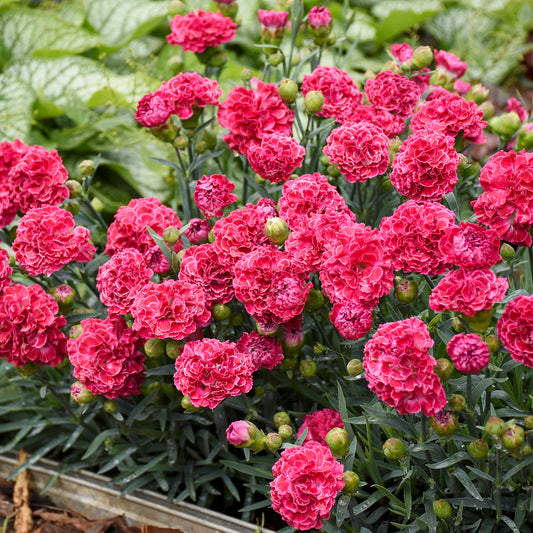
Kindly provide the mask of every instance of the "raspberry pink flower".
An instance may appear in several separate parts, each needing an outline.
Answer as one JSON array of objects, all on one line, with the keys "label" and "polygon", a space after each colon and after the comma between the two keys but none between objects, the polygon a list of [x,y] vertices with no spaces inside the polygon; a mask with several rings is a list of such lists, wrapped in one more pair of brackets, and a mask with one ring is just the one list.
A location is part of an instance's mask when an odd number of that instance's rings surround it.
[{"label": "raspberry pink flower", "polygon": [[528,117],[528,113],[526,109],[522,105],[520,101],[515,98],[511,98],[507,100],[505,108],[508,111],[517,113],[521,121],[524,122]]},{"label": "raspberry pink flower", "polygon": [[177,15],[171,20],[170,24],[171,34],[167,35],[167,40],[170,45],[182,47],[184,51],[190,51],[196,53],[202,53],[209,47],[215,47],[231,41],[235,35],[237,24],[229,17],[224,17],[220,12],[214,13],[199,9],[195,12],[191,12],[183,16]]},{"label": "raspberry pink flower", "polygon": [[500,248],[500,241],[496,231],[484,227],[479,225],[466,222],[461,222],[459,226],[453,226],[446,229],[439,243],[439,249],[445,260],[457,266],[465,268],[479,268],[490,267],[500,261],[501,257],[499,252]]},{"label": "raspberry pink flower", "polygon": [[381,324],[372,338],[365,346],[365,354],[363,363],[369,387],[382,401],[393,407],[401,414],[410,414],[422,411],[426,416],[435,416],[446,404],[446,396],[438,375],[433,371],[437,361],[428,353],[433,344],[425,323],[414,316],[403,321]]},{"label": "raspberry pink flower", "polygon": [[363,94],[358,88],[352,77],[347,73],[335,67],[319,66],[313,70],[312,75],[305,75],[302,85],[301,90],[304,97],[311,91],[319,91],[324,97],[324,103],[318,115],[325,118],[335,118],[337,122],[342,123],[346,122],[348,117],[351,117],[355,108],[363,103]]},{"label": "raspberry pink flower", "polygon": [[443,70],[450,73],[455,77],[458,78],[462,77],[465,73],[467,69],[467,63],[461,61],[458,57],[451,53],[443,50],[438,51],[434,51],[434,56],[436,64],[437,69]]},{"label": "raspberry pink flower", "polygon": [[281,454],[281,458],[273,465],[274,480],[270,483],[271,491],[272,507],[290,526],[300,530],[320,529],[324,520],[328,520],[337,495],[344,487],[343,466],[335,460],[328,447],[314,441],[310,441],[301,446],[297,446],[286,449]]},{"label": "raspberry pink flower", "polygon": [[221,264],[219,259],[219,255],[213,244],[204,243],[198,246],[194,246],[186,250],[180,265],[179,280],[198,286],[205,295],[206,299],[206,305],[210,308],[215,304],[225,304],[231,301],[235,297],[235,292],[233,286],[233,275],[229,267]]},{"label": "raspberry pink flower", "polygon": [[263,178],[268,180],[272,183],[277,183],[288,180],[295,169],[301,166],[305,156],[305,149],[294,138],[278,133],[263,136],[260,143],[251,143],[248,150],[248,157],[251,168]]},{"label": "raspberry pink flower", "polygon": [[67,324],[64,316],[55,316],[58,312],[58,305],[54,298],[48,294],[37,284],[26,286],[16,283],[9,286],[4,286],[0,291],[0,357],[5,357],[8,362],[18,366],[24,366],[28,363],[56,366],[66,357],[67,339],[61,328]]},{"label": "raspberry pink flower", "polygon": [[356,303],[347,301],[347,302],[338,303],[334,304],[330,316],[330,320],[342,337],[349,340],[356,340],[365,337],[369,332],[372,326],[372,312],[368,309]]},{"label": "raspberry pink flower", "polygon": [[10,265],[10,261],[9,254],[5,249],[0,248],[0,292],[2,287],[6,286],[10,284],[10,277],[13,271]]},{"label": "raspberry pink flower", "polygon": [[97,284],[97,288],[100,293],[100,299],[108,308],[109,313],[114,314],[130,314],[133,303],[140,289],[150,282],[153,272],[151,269],[147,268],[145,261],[142,255],[138,250],[132,248],[128,248],[118,252],[108,261],[100,267],[96,278]]},{"label": "raspberry pink flower", "polygon": [[454,147],[454,141],[452,137],[446,136],[441,133],[430,133],[425,131],[416,133],[408,137],[402,144],[392,163],[392,172],[390,176],[391,182],[399,193],[413,200],[430,201],[440,201],[445,194],[452,192],[458,179],[457,172],[459,157]]},{"label": "raspberry pink flower", "polygon": [[413,49],[409,44],[405,43],[400,44],[396,43],[391,46],[391,51],[392,55],[396,58],[402,63],[406,62],[411,60],[413,56]]},{"label": "raspberry pink flower", "polygon": [[451,339],[447,346],[447,352],[455,366],[461,373],[477,374],[490,363],[490,351],[488,345],[477,334],[458,334]]},{"label": "raspberry pink flower", "polygon": [[249,392],[252,387],[252,364],[250,354],[239,352],[235,344],[228,341],[222,342],[216,339],[207,338],[202,340],[187,343],[175,364],[174,384],[184,395],[188,395],[193,405],[213,409],[227,397],[240,395]]},{"label": "raspberry pink flower", "polygon": [[392,216],[383,218],[381,224],[381,231],[385,247],[392,260],[393,270],[402,270],[406,272],[417,272],[423,274],[436,275],[445,273],[453,265],[439,252],[439,243],[446,229],[455,226],[455,216],[453,212],[442,205],[432,202],[417,202],[412,199],[397,208]]},{"label": "raspberry pink flower", "polygon": [[405,76],[389,71],[384,71],[377,74],[375,78],[367,80],[365,87],[365,94],[372,105],[379,109],[383,109],[396,114],[402,118],[406,118],[410,116],[419,99],[421,94],[418,85]]},{"label": "raspberry pink flower", "polygon": [[180,340],[195,332],[198,326],[203,327],[210,321],[211,314],[206,305],[206,299],[204,293],[198,286],[184,281],[166,280],[160,284],[150,283],[143,286],[138,293],[131,308],[131,313],[135,320],[132,328],[145,338],[159,337],[163,339],[168,338]]},{"label": "raspberry pink flower", "polygon": [[174,104],[170,92],[161,88],[153,92],[144,95],[139,102],[136,110],[135,119],[141,126],[151,128],[161,126],[167,122],[174,109]]},{"label": "raspberry pink flower", "polygon": [[273,34],[277,37],[277,32],[281,31],[281,35],[283,35],[283,31],[287,23],[289,13],[284,11],[266,10],[258,9],[258,20],[261,26],[262,33],[266,31]]},{"label": "raspberry pink flower", "polygon": [[390,161],[389,150],[389,140],[381,128],[369,122],[363,121],[362,122],[346,124],[333,130],[327,139],[326,145],[323,152],[330,157],[332,163],[337,164],[340,171],[350,183],[366,181],[371,178],[385,173],[389,166]]},{"label": "raspberry pink flower", "polygon": [[207,242],[209,237],[209,233],[211,230],[211,226],[208,220],[204,219],[197,218],[193,218],[189,221],[187,229],[183,233],[189,240],[192,245],[196,245],[201,244]]},{"label": "raspberry pink flower", "polygon": [[17,229],[17,235],[13,245],[14,256],[20,266],[32,276],[36,276],[41,274],[50,275],[72,261],[85,262],[90,261],[95,252],[95,247],[89,242],[90,236],[89,230],[82,226],[76,226],[74,218],[71,213],[55,206],[46,206],[39,208],[33,209],[23,216]]},{"label": "raspberry pink flower", "polygon": [[308,22],[311,27],[316,30],[326,27],[327,28],[331,26],[332,22],[332,17],[331,13],[327,7],[323,6],[313,6],[308,15]]},{"label": "raspberry pink flower", "polygon": [[294,118],[294,113],[281,99],[275,84],[258,81],[256,89],[247,89],[243,87],[235,87],[229,93],[225,101],[219,106],[218,119],[221,126],[228,129],[229,133],[224,136],[224,141],[229,145],[231,149],[247,156],[251,142],[258,142],[266,135],[278,133],[291,137],[292,131],[292,126]]},{"label": "raspberry pink flower", "polygon": [[281,363],[284,357],[282,352],[282,348],[281,344],[277,338],[259,334],[253,331],[249,333],[243,333],[237,343],[237,348],[239,352],[246,353],[251,356],[252,366],[252,372],[256,371],[260,368],[272,369],[276,366]]},{"label": "raspberry pink flower", "polygon": [[217,174],[207,176],[205,175],[197,181],[194,196],[194,201],[202,213],[206,218],[215,217],[220,217],[224,214],[223,209],[238,199],[237,195],[230,192],[235,188],[235,184],[228,180],[225,175]]},{"label": "raspberry pink flower", "polygon": [[433,290],[429,298],[429,304],[432,309],[438,312],[443,312],[449,310],[472,316],[478,311],[489,310],[497,302],[502,300],[508,288],[508,281],[504,278],[498,277],[488,268],[481,269],[465,269],[453,270],[446,275]]},{"label": "raspberry pink flower", "polygon": [[91,393],[96,395],[101,394],[110,399],[141,394],[140,387],[144,378],[144,364],[145,356],[140,350],[144,343],[143,339],[128,327],[124,319],[115,314],[104,320],[93,318],[82,320],[81,325],[83,329],[81,335],[74,339],[69,339],[67,345],[69,358],[74,368],[73,373],[74,377],[82,382]]},{"label": "raspberry pink flower", "polygon": [[315,413],[305,415],[303,422],[297,433],[297,437],[303,434],[303,433],[306,428],[308,432],[304,442],[315,441],[326,444],[325,438],[328,432],[335,427],[344,428],[344,426],[341,415],[337,410],[327,408],[313,412]]},{"label": "raspberry pink flower", "polygon": [[533,369],[533,296],[526,296],[520,295],[509,302],[497,324],[497,333],[504,346],[509,352],[513,359]]},{"label": "raspberry pink flower", "polygon": [[353,122],[360,122],[364,121],[369,122],[382,129],[387,137],[392,138],[399,135],[405,131],[405,120],[397,115],[395,115],[383,109],[378,109],[371,105],[358,105],[352,110],[350,116],[346,115],[340,123],[345,124]]}]

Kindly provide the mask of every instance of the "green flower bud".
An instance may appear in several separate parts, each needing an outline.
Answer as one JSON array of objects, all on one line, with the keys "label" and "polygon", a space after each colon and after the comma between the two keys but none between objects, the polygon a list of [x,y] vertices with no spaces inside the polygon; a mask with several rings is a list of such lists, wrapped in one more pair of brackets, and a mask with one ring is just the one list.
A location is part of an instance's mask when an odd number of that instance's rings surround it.
[{"label": "green flower bud", "polygon": [[289,227],[287,222],[283,219],[279,217],[273,217],[268,219],[265,224],[264,232],[268,239],[273,243],[279,245],[283,244],[287,239],[289,235]]},{"label": "green flower bud", "polygon": [[80,324],[76,324],[71,327],[68,334],[69,338],[75,339],[79,337],[82,333],[83,332],[83,328]]},{"label": "green flower bud", "polygon": [[448,403],[450,407],[454,412],[458,412],[463,411],[466,407],[466,400],[463,395],[457,394],[455,394],[450,397]]},{"label": "green flower bud", "polygon": [[283,440],[281,436],[277,433],[268,433],[265,438],[265,441],[266,447],[269,451],[273,453],[277,451],[281,446],[283,442]]},{"label": "green flower bud", "polygon": [[471,442],[467,445],[467,450],[469,454],[473,457],[477,459],[482,459],[486,457],[488,453],[489,449],[488,443],[482,439],[478,439]]},{"label": "green flower bud", "polygon": [[418,285],[416,281],[403,278],[396,278],[396,284],[394,290],[394,296],[398,299],[400,303],[404,304],[408,304],[412,302],[417,298],[418,294]]},{"label": "green flower bud", "polygon": [[450,517],[452,513],[452,507],[445,499],[441,499],[433,502],[433,509],[436,516],[440,519],[446,519]]},{"label": "green flower bud", "polygon": [[411,62],[415,69],[420,70],[426,67],[429,67],[433,60],[433,52],[429,46],[419,46],[414,50],[413,55]]},{"label": "green flower bud", "polygon": [[395,60],[390,60],[382,67],[381,71],[391,71],[394,73],[398,74],[402,74],[402,70]]},{"label": "green flower bud", "polygon": [[189,142],[188,138],[182,135],[176,137],[173,144],[176,149],[180,150],[184,150],[187,146]]},{"label": "green flower bud", "polygon": [[60,285],[48,291],[53,297],[58,304],[59,310],[62,314],[66,314],[72,309],[75,299],[75,292],[73,288],[68,285]]},{"label": "green flower bud", "polygon": [[529,123],[525,124],[520,128],[516,143],[516,148],[519,150],[525,149],[526,150],[530,150],[533,146],[533,124]]},{"label": "green flower bud", "polygon": [[63,184],[68,188],[69,192],[69,196],[70,198],[74,198],[79,197],[83,190],[81,184],[77,181],[69,179]]},{"label": "green flower bud", "polygon": [[185,394],[181,400],[181,405],[184,410],[193,412],[197,412],[202,410],[202,408],[200,407],[196,407],[192,402],[189,396]]},{"label": "green flower bud", "polygon": [[229,318],[230,322],[231,325],[235,327],[241,326],[243,322],[243,317],[242,313],[238,312],[232,312]]},{"label": "green flower bud", "polygon": [[388,438],[383,445],[383,450],[385,457],[391,460],[399,460],[403,458],[406,453],[406,447],[403,441],[397,438]]},{"label": "green flower bud", "polygon": [[437,435],[448,438],[452,436],[458,428],[457,417],[456,415],[446,410],[442,410],[433,417],[430,418],[429,421],[430,426]]},{"label": "green flower bud", "polygon": [[177,359],[179,356],[184,345],[184,341],[178,340],[168,340],[165,345],[165,351],[168,357],[172,359]]},{"label": "green flower bud", "polygon": [[341,173],[337,165],[338,164],[330,164],[327,168],[327,174],[332,177],[336,178],[340,176],[342,174]]},{"label": "green flower bud", "polygon": [[488,120],[492,117],[494,116],[495,110],[494,104],[491,101],[487,100],[479,105],[478,107],[483,111],[483,118],[484,120]]},{"label": "green flower bud", "polygon": [[350,441],[348,432],[343,428],[335,427],[330,430],[326,435],[325,440],[332,453],[335,458],[339,458],[344,456],[348,453],[350,445]]},{"label": "green flower bud", "polygon": [[94,401],[97,397],[90,392],[81,381],[77,381],[71,385],[71,397],[77,404],[82,405]]},{"label": "green flower bud", "polygon": [[522,122],[520,118],[516,112],[509,112],[496,117],[491,118],[488,122],[491,130],[496,134],[503,137],[510,137],[514,135],[518,130],[521,126]]},{"label": "green flower bud", "polygon": [[324,305],[325,301],[324,295],[321,290],[316,289],[313,287],[309,291],[306,301],[304,309],[307,312],[311,313],[319,309]]},{"label": "green flower bud", "polygon": [[330,165],[330,157],[325,154],[324,154],[320,157],[320,161],[323,165],[328,166]]},{"label": "green flower bud", "polygon": [[522,460],[529,456],[532,452],[532,447],[527,444],[525,444],[515,452],[513,452],[512,456],[518,460]]},{"label": "green flower bud", "polygon": [[489,350],[491,354],[497,353],[501,346],[501,343],[497,335],[491,334],[493,335],[488,335],[485,339],[486,344],[489,346]]},{"label": "green flower bud", "polygon": [[74,215],[75,215],[79,212],[80,206],[80,205],[79,201],[75,200],[67,200],[62,204],[62,208]]},{"label": "green flower bud", "polygon": [[86,178],[91,176],[95,174],[96,169],[94,161],[90,160],[85,160],[81,162],[77,165],[81,175]]},{"label": "green flower bud", "polygon": [[360,375],[363,371],[363,364],[361,360],[359,359],[353,359],[348,362],[347,367],[348,374],[351,376],[356,376]]},{"label": "green flower bud", "polygon": [[145,355],[150,358],[157,358],[161,356],[165,353],[166,345],[165,347],[165,342],[161,339],[154,337],[155,338],[148,339],[144,345]]},{"label": "green flower bud", "polygon": [[202,140],[195,144],[194,149],[196,153],[200,154],[204,153],[207,149],[208,147],[206,142]]},{"label": "green flower bud", "polygon": [[502,436],[506,429],[505,423],[500,417],[491,416],[486,423],[485,428],[488,434],[498,436]]},{"label": "green flower bud", "polygon": [[213,307],[213,316],[216,321],[222,321],[228,319],[231,315],[231,308],[226,305],[220,304],[215,304]]},{"label": "green flower bud", "polygon": [[257,183],[261,185],[265,185],[267,182],[267,180],[256,173],[254,177],[254,178],[256,182]]},{"label": "green flower bud", "polygon": [[316,355],[318,355],[324,352],[324,346],[320,343],[316,342],[313,346],[313,353]]},{"label": "green flower bud", "polygon": [[283,61],[284,55],[280,52],[275,52],[277,53],[270,54],[268,57],[268,61],[272,66],[276,66],[280,65]]},{"label": "green flower bud", "polygon": [[506,448],[511,451],[515,451],[519,449],[524,442],[525,437],[525,433],[523,428],[514,423],[510,423],[506,428],[501,438],[502,445]]},{"label": "green flower bud", "polygon": [[99,198],[95,197],[91,200],[91,204],[92,206],[95,210],[96,211],[100,213],[104,210],[105,206],[101,200]]},{"label": "green flower bud", "polygon": [[310,114],[316,114],[320,112],[324,104],[324,97],[322,93],[318,91],[309,91],[304,98],[304,106],[306,111]]},{"label": "green flower bud", "polygon": [[509,244],[504,242],[501,246],[500,249],[500,255],[503,257],[501,258],[507,261],[513,259],[515,255],[515,250],[513,246]]},{"label": "green flower bud", "polygon": [[293,430],[291,426],[287,424],[283,424],[278,427],[278,432],[279,434],[283,440],[287,440],[291,438],[293,434]]},{"label": "green flower bud", "polygon": [[533,429],[533,415],[528,415],[528,416],[524,418],[524,422],[526,429]]},{"label": "green flower bud", "polygon": [[493,308],[486,310],[476,311],[472,317],[467,315],[461,314],[461,318],[465,321],[474,332],[483,333],[487,330],[490,325],[492,319],[493,313]]},{"label": "green flower bud", "polygon": [[253,388],[256,396],[260,398],[266,393],[265,388],[262,386],[258,386]]},{"label": "green flower bud", "polygon": [[345,485],[344,484],[343,492],[348,493],[346,494],[351,494],[355,493],[358,489],[360,483],[360,479],[358,475],[354,472],[349,470],[344,472],[343,476]]},{"label": "green flower bud", "polygon": [[180,233],[179,229],[173,226],[168,226],[163,232],[162,237],[165,242],[170,245],[173,245],[177,243],[180,239]]},{"label": "green flower bud", "polygon": [[300,372],[304,377],[313,377],[316,373],[317,369],[317,365],[315,361],[306,359],[308,360],[303,360],[301,361],[299,366]]},{"label": "green flower bud", "polygon": [[273,420],[275,425],[279,428],[282,425],[290,425],[291,421],[290,417],[288,413],[284,411],[280,412],[278,412],[274,414]]},{"label": "green flower bud", "polygon": [[244,68],[241,73],[241,79],[245,84],[250,82],[254,75],[252,71],[250,69],[246,68]]},{"label": "green flower bud", "polygon": [[296,99],[298,94],[298,84],[291,79],[287,78],[282,80],[281,80],[278,86],[278,92],[280,97],[285,103],[289,104],[293,103]]},{"label": "green flower bud", "polygon": [[365,81],[370,79],[374,79],[376,78],[376,74],[372,71],[370,70],[366,70],[364,73],[364,79]]},{"label": "green flower bud", "polygon": [[469,160],[468,159],[463,153],[457,155],[459,155],[459,160],[457,170],[458,173],[462,173],[466,168],[469,164]]},{"label": "green flower bud", "polygon": [[448,381],[452,376],[454,371],[454,367],[450,360],[443,358],[438,358],[436,362],[437,363],[434,369],[435,373],[439,376],[442,382]]},{"label": "green flower bud", "polygon": [[473,100],[476,104],[480,105],[488,99],[489,95],[489,89],[478,83],[471,86],[471,87],[465,96],[465,100]]},{"label": "green flower bud", "polygon": [[116,400],[107,399],[109,400],[104,401],[103,405],[104,409],[107,413],[111,414],[117,411],[118,406]]},{"label": "green flower bud", "polygon": [[465,332],[466,330],[460,318],[458,317],[454,317],[452,321],[452,328],[454,332],[459,333]]}]

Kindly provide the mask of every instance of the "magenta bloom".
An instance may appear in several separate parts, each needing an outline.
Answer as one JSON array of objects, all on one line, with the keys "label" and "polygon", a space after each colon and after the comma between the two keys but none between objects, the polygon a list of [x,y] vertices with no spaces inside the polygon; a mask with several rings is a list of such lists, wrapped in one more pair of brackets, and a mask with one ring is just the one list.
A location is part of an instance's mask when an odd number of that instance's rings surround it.
[{"label": "magenta bloom", "polygon": [[160,126],[166,123],[173,111],[174,107],[172,96],[167,90],[161,88],[153,92],[144,95],[139,102],[135,114],[135,119],[141,126],[150,128]]},{"label": "magenta bloom", "polygon": [[316,30],[326,27],[327,28],[331,26],[332,21],[332,17],[331,13],[327,7],[323,6],[314,6],[310,11],[308,15],[308,22],[311,27]]},{"label": "magenta bloom", "polygon": [[90,261],[96,251],[94,246],[89,242],[90,234],[88,229],[82,226],[76,226],[74,218],[70,212],[55,206],[47,206],[33,209],[23,216],[17,229],[17,236],[13,244],[16,259],[20,266],[32,276],[43,274],[48,276],[72,261],[85,262]]},{"label": "magenta bloom", "polygon": [[277,338],[260,334],[252,330],[250,333],[243,333],[237,343],[237,348],[239,352],[250,354],[252,362],[252,371],[254,372],[261,368],[272,369],[283,361],[283,357],[282,346]]},{"label": "magenta bloom", "polygon": [[490,363],[490,351],[488,345],[478,335],[472,334],[458,334],[451,339],[447,346],[447,352],[455,366],[461,373],[477,374]]},{"label": "magenta bloom", "polygon": [[467,69],[467,63],[461,61],[458,57],[451,53],[443,50],[433,52],[436,64],[437,69],[440,69],[450,73],[455,77],[459,78],[463,76]]},{"label": "magenta bloom", "polygon": [[322,528],[323,521],[328,519],[337,495],[344,487],[343,466],[335,460],[328,447],[314,441],[310,441],[301,446],[290,447],[282,452],[281,457],[273,467],[274,480],[270,483],[271,491],[272,507],[291,526],[299,530],[306,530]]},{"label": "magenta bloom", "polygon": [[513,359],[533,369],[533,296],[526,296],[520,295],[507,304],[502,316],[497,323],[497,333],[504,346],[509,352]]},{"label": "magenta bloom", "polygon": [[13,271],[10,265],[9,253],[5,249],[0,248],[0,292],[2,287],[6,286],[10,284],[10,277]]},{"label": "magenta bloom", "polygon": [[183,352],[176,361],[176,372],[174,376],[175,387],[189,397],[194,406],[213,409],[227,397],[234,396],[249,392],[252,387],[252,367],[251,358],[249,354],[239,352],[235,344],[228,341],[222,342],[218,340],[206,338],[202,340],[186,343]]},{"label": "magenta bloom", "polygon": [[258,9],[258,19],[261,26],[266,29],[275,31],[277,30],[284,29],[286,25],[288,19],[289,13],[284,11],[279,11]]},{"label": "magenta bloom", "polygon": [[316,441],[326,445],[325,438],[328,432],[335,427],[344,428],[344,425],[340,414],[337,410],[327,408],[313,412],[315,413],[305,415],[303,422],[297,433],[298,438],[307,428],[308,432],[304,442]]},{"label": "magenta bloom", "polygon": [[391,52],[393,56],[403,63],[411,60],[413,56],[413,49],[409,44],[405,43],[400,44],[396,43],[391,46]]},{"label": "magenta bloom", "polygon": [[349,340],[355,340],[365,337],[369,332],[372,326],[372,314],[371,310],[354,302],[348,301],[334,304],[330,316],[331,321],[341,336]]},{"label": "magenta bloom", "polygon": [[382,324],[372,338],[366,345],[363,363],[369,388],[384,402],[393,407],[401,414],[417,413],[421,411],[427,416],[435,416],[446,404],[446,396],[440,380],[434,370],[437,361],[429,354],[429,350],[434,344],[424,322],[417,318],[413,317],[397,322]]},{"label": "magenta bloom", "polygon": [[196,245],[204,243],[208,241],[209,233],[211,230],[211,226],[208,220],[204,219],[197,218],[193,218],[189,221],[187,229],[183,233],[189,240],[192,245]]},{"label": "magenta bloom", "polygon": [[217,174],[209,176],[204,175],[201,179],[197,181],[194,196],[194,201],[202,213],[207,218],[224,216],[223,208],[238,200],[238,196],[230,192],[235,188],[235,184],[228,180],[225,175]]}]

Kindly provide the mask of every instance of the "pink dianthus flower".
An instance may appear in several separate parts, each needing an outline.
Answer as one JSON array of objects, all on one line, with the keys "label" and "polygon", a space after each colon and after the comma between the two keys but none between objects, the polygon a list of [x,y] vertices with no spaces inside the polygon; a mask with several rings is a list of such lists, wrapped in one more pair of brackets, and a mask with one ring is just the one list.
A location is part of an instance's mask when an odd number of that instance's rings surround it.
[{"label": "pink dianthus flower", "polygon": [[447,346],[447,352],[456,368],[462,373],[477,374],[490,363],[490,351],[488,345],[477,334],[459,334],[452,337]]},{"label": "pink dianthus flower", "polygon": [[183,233],[189,240],[192,245],[196,245],[201,244],[207,242],[209,237],[209,233],[211,230],[211,226],[208,220],[199,218],[193,218],[189,220],[187,229]]},{"label": "pink dianthus flower", "polygon": [[450,73],[455,77],[459,78],[463,76],[467,69],[467,63],[461,61],[458,57],[451,53],[443,50],[438,51],[434,50],[434,56],[435,60],[437,69],[443,70]]},{"label": "pink dianthus flower", "polygon": [[237,342],[237,350],[242,353],[246,353],[250,354],[252,363],[252,372],[256,371],[260,368],[272,369],[283,361],[284,358],[281,344],[277,338],[259,334],[253,331],[249,333],[243,333]]},{"label": "pink dianthus flower", "polygon": [[105,320],[93,318],[81,320],[82,332],[79,337],[69,339],[67,345],[69,358],[74,368],[73,373],[74,377],[82,382],[93,395],[101,394],[110,399],[141,394],[140,387],[144,378],[144,364],[145,356],[140,350],[144,342],[142,338],[128,327],[124,319],[116,315],[112,315]]},{"label": "pink dianthus flower", "polygon": [[135,119],[141,126],[151,128],[161,126],[167,122],[174,109],[174,105],[172,97],[169,91],[161,88],[153,92],[147,94],[142,97],[138,103],[135,115]]},{"label": "pink dianthus flower", "polygon": [[304,442],[312,441],[316,441],[326,445],[325,437],[330,430],[336,427],[344,428],[344,426],[341,415],[337,410],[326,408],[304,416],[304,420],[297,433],[298,438],[307,428],[308,432]]},{"label": "pink dianthus flower", "polygon": [[391,50],[392,55],[402,63],[407,62],[411,60],[413,56],[413,49],[409,44],[405,43],[396,43],[391,46]]},{"label": "pink dianthus flower", "polygon": [[344,488],[343,466],[335,460],[328,447],[314,441],[310,441],[302,445],[289,448],[283,451],[280,458],[273,467],[274,480],[270,483],[272,504],[273,509],[291,526],[299,530],[319,529],[329,517],[337,495]]},{"label": "pink dianthus flower", "polygon": [[238,351],[236,344],[229,341],[222,342],[216,339],[207,338],[202,340],[187,343],[175,364],[174,384],[183,394],[188,395],[193,405],[213,409],[227,397],[240,395],[249,392],[253,386],[252,375],[252,362],[249,354]]},{"label": "pink dianthus flower", "polygon": [[528,111],[524,108],[519,100],[515,98],[511,98],[507,100],[505,108],[508,111],[517,113],[521,121],[524,122],[528,117]]},{"label": "pink dianthus flower", "polygon": [[90,232],[86,227],[76,226],[74,218],[70,212],[55,206],[46,206],[39,208],[31,209],[27,214],[23,216],[17,229],[17,235],[13,245],[14,256],[20,266],[32,276],[43,274],[50,275],[72,261],[86,262],[91,260],[96,250],[94,246],[89,242]]},{"label": "pink dianthus flower", "polygon": [[395,115],[388,111],[383,109],[378,109],[371,105],[357,105],[352,111],[350,115],[346,115],[341,123],[346,124],[352,122],[359,122],[363,121],[370,122],[383,130],[387,137],[391,138],[404,132],[405,130],[405,120],[397,115]]},{"label": "pink dianthus flower", "polygon": [[380,325],[371,340],[366,343],[363,363],[369,387],[382,401],[393,407],[401,414],[410,414],[422,411],[426,416],[435,416],[446,404],[446,396],[440,380],[434,370],[437,361],[428,353],[433,344],[425,323],[415,317],[404,320]]},{"label": "pink dianthus flower", "polygon": [[356,340],[365,337],[369,332],[372,326],[372,314],[371,310],[356,303],[348,301],[334,304],[330,316],[330,320],[342,337],[349,340]]},{"label": "pink dianthus flower", "polygon": [[177,15],[171,20],[170,24],[171,34],[167,35],[167,40],[170,45],[176,46],[180,46],[186,51],[191,51],[195,53],[202,53],[209,47],[219,46],[232,40],[236,32],[237,24],[229,17],[224,17],[219,11],[215,13],[199,9],[195,12],[191,12],[183,16]]},{"label": "pink dianthus flower", "polygon": [[258,9],[258,20],[262,28],[273,31],[284,29],[287,23],[289,13],[284,11],[266,10]]},{"label": "pink dianthus flower", "polygon": [[13,271],[10,265],[10,260],[9,253],[4,249],[0,248],[0,292],[2,287],[6,286],[10,284],[10,277]]},{"label": "pink dianthus flower", "polygon": [[225,175],[218,174],[214,174],[209,176],[205,175],[197,181],[194,196],[194,201],[204,216],[208,218],[213,217],[220,217],[224,215],[223,208],[238,200],[238,196],[230,192],[235,188],[235,184],[228,180]]},{"label": "pink dianthus flower", "polygon": [[313,6],[309,12],[308,17],[308,22],[311,27],[316,30],[320,29],[324,27],[331,27],[332,21],[332,17],[331,13],[327,7],[323,6]]}]

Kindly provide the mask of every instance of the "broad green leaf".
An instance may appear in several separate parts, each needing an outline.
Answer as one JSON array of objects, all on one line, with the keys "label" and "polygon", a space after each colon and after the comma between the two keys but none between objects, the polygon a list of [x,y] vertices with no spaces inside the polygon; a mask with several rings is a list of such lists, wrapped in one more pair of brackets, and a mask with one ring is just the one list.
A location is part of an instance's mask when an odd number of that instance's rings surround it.
[{"label": "broad green leaf", "polygon": [[13,141],[16,137],[23,141],[27,141],[30,133],[31,125],[33,104],[35,100],[35,93],[28,85],[17,78],[13,77],[0,76],[0,134],[3,140]]},{"label": "broad green leaf", "polygon": [[505,482],[511,478],[518,473],[527,466],[533,464],[533,455],[531,455],[512,468],[506,472],[502,479],[502,482]]},{"label": "broad green leaf", "polygon": [[483,498],[474,484],[470,479],[464,470],[459,468],[453,472],[452,471],[452,475],[458,479],[465,488],[470,494],[472,496],[479,501],[483,501]]},{"label": "broad green leaf", "polygon": [[56,14],[58,18],[75,26],[81,26],[85,19],[85,9],[84,5],[83,0],[69,0],[69,2],[59,4]]},{"label": "broad green leaf", "polygon": [[119,0],[84,0],[88,22],[94,30],[100,34],[108,47],[117,48],[149,32],[158,25],[168,13],[168,2],[162,1],[130,0],[126,2]]},{"label": "broad green leaf", "polygon": [[39,57],[54,57],[81,53],[91,48],[99,46],[101,39],[96,35],[86,30],[70,24],[60,19],[53,13],[41,10],[33,10],[21,8],[0,11],[0,63],[5,64],[9,61],[32,56]]},{"label": "broad green leaf", "polygon": [[346,37],[357,42],[370,42],[375,38],[376,34],[375,24],[371,17],[365,11],[359,10],[355,16],[354,21],[349,27],[346,32]]}]

